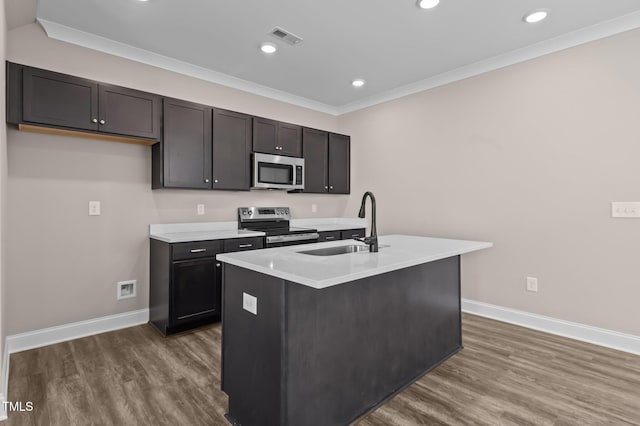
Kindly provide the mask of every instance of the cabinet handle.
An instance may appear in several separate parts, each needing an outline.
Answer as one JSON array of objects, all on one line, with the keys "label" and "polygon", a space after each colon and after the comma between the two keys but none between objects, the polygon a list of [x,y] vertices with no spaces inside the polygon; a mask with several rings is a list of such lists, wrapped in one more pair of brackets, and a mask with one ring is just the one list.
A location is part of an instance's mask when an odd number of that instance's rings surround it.
[{"label": "cabinet handle", "polygon": [[219,182],[218,179],[214,179],[214,183],[218,183]]},{"label": "cabinet handle", "polygon": [[106,123],[104,119],[102,119],[98,122],[102,125],[104,125]]},{"label": "cabinet handle", "polygon": [[335,236],[327,236],[326,235],[325,240],[332,240],[336,238]]},{"label": "cabinet handle", "polygon": [[252,244],[241,244],[240,243],[239,248],[246,248],[251,247],[254,245]]},{"label": "cabinet handle", "polygon": [[331,185],[329,189],[334,189],[333,185],[332,187]]},{"label": "cabinet handle", "polygon": [[205,183],[209,183],[210,180],[209,179],[205,179]]},{"label": "cabinet handle", "polygon": [[360,235],[358,234],[352,234],[351,237],[352,238],[360,237]]},{"label": "cabinet handle", "polygon": [[216,263],[216,267],[220,267],[221,265],[221,263]]},{"label": "cabinet handle", "polygon": [[206,248],[200,248],[198,249],[191,249],[190,252],[193,253],[197,253],[206,252]]},{"label": "cabinet handle", "polygon": [[98,119],[97,118],[93,118],[91,121],[94,123],[97,123],[98,121]]},{"label": "cabinet handle", "polygon": [[324,189],[328,189],[328,186],[324,186]]}]

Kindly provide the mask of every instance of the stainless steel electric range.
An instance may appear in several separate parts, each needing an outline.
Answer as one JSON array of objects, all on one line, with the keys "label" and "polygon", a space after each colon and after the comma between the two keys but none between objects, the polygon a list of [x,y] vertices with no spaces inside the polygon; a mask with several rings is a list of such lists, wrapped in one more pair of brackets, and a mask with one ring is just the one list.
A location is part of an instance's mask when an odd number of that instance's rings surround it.
[{"label": "stainless steel electric range", "polygon": [[291,216],[289,207],[240,207],[238,210],[238,229],[258,231],[266,233],[265,248],[284,246],[299,244],[313,243],[318,241],[319,235],[316,229],[293,227],[290,226],[290,222]]}]

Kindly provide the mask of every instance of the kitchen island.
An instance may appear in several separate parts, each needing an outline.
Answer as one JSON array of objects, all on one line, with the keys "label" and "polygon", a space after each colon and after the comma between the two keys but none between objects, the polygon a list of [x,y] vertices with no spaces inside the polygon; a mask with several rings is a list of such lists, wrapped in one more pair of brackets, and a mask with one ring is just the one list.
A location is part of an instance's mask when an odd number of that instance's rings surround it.
[{"label": "kitchen island", "polygon": [[[380,249],[379,253],[369,253],[364,245],[350,240],[217,255],[217,259],[223,263],[223,298],[222,387],[229,397],[228,419],[231,423],[243,425],[346,425],[386,401],[462,348],[460,301],[460,255],[490,247],[492,243],[397,235],[379,237]],[[328,255],[332,252],[358,249],[343,249],[349,245],[356,245],[365,251]]]}]

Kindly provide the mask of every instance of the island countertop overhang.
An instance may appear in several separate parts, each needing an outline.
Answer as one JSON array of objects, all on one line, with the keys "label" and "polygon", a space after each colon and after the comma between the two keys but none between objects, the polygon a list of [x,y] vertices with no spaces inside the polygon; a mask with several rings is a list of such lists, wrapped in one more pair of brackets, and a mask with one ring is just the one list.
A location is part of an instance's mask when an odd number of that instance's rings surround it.
[{"label": "island countertop overhang", "polygon": [[283,279],[317,289],[321,289],[388,272],[492,247],[492,242],[460,240],[403,235],[379,236],[379,242],[382,247],[378,253],[369,253],[368,251],[330,256],[314,256],[299,252],[327,247],[362,244],[352,240],[346,240],[232,253],[217,254],[217,260],[226,263]]}]

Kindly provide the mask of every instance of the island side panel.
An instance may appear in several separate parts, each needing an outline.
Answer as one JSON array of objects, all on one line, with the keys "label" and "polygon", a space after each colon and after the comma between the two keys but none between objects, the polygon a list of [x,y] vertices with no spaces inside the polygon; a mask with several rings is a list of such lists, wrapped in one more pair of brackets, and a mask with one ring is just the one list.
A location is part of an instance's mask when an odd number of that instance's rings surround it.
[{"label": "island side panel", "polygon": [[[282,398],[282,350],[284,319],[284,280],[251,271],[224,263],[223,305],[222,320],[223,324],[222,347],[223,354],[222,377],[225,392],[229,397],[228,419],[234,424],[276,426],[281,425]],[[243,308],[243,292],[257,298],[257,316]]]},{"label": "island side panel", "polygon": [[456,256],[318,290],[290,282],[286,286],[287,328],[285,347],[287,371],[287,404],[286,425],[324,426],[346,425],[379,405],[462,348],[461,337],[459,256]]}]

